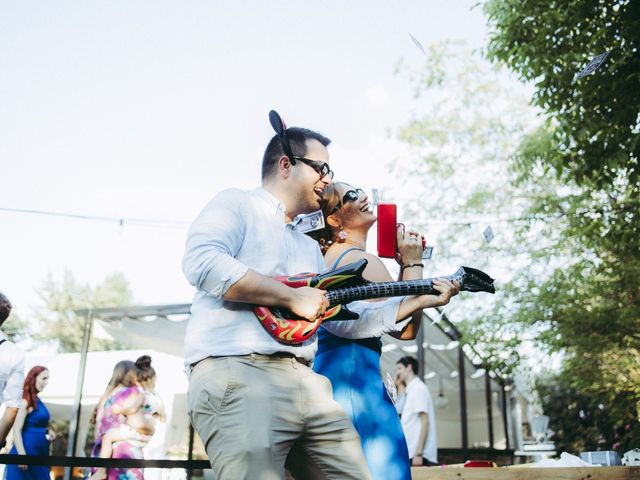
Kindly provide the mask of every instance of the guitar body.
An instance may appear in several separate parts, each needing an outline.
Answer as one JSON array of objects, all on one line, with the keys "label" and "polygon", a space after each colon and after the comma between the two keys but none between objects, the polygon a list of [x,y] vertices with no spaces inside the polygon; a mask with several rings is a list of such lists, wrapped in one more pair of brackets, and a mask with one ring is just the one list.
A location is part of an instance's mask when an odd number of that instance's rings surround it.
[{"label": "guitar body", "polygon": [[[324,315],[313,321],[309,321],[298,317],[290,311],[276,307],[268,307],[256,306],[254,311],[260,322],[270,335],[280,342],[287,344],[301,344],[314,334],[323,321],[336,320],[357,320],[358,315],[348,310],[346,306],[339,304],[327,309]],[[309,287],[329,290],[366,284],[366,280],[361,276],[367,264],[367,260],[364,259],[323,274],[306,273],[290,277],[284,276],[275,277],[275,279],[292,288]]]},{"label": "guitar body", "polygon": [[[356,320],[358,315],[348,310],[345,304],[358,300],[409,295],[421,295],[428,294],[435,295],[439,293],[433,286],[433,278],[429,279],[374,283],[366,280],[361,276],[368,262],[365,258],[324,274],[307,273],[290,277],[282,276],[275,279],[292,288],[309,287],[325,290],[330,307],[326,311],[324,315],[312,321],[300,318],[288,310],[276,307],[255,306],[254,311],[266,331],[281,343],[295,345],[300,344],[312,337],[323,321],[342,320]],[[495,293],[494,279],[482,271],[469,267],[462,267],[453,274],[442,278],[458,282],[461,291]]]}]

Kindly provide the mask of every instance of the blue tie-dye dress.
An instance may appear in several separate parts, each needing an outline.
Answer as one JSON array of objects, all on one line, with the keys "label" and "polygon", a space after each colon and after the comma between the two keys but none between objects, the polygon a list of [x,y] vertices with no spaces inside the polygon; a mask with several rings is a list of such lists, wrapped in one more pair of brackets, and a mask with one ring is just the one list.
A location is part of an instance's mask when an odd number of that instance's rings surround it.
[{"label": "blue tie-dye dress", "polygon": [[[373,478],[377,480],[411,480],[411,475],[409,455],[402,427],[395,407],[385,388],[380,371],[381,343],[380,337],[354,340],[337,337],[320,326],[318,330],[318,349],[313,366],[314,371],[327,377],[332,383],[334,398],[347,412],[360,436],[367,463]],[[335,261],[336,266],[342,257],[349,249]]]}]

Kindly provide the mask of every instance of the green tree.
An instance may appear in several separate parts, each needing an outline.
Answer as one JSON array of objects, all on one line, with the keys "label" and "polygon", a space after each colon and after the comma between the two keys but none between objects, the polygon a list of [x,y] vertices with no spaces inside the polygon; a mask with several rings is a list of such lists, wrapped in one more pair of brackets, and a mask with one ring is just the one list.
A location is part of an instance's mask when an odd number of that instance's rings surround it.
[{"label": "green tree", "polygon": [[[434,256],[427,266],[429,275],[446,273],[457,265],[467,265],[483,269],[499,279],[497,295],[461,295],[447,306],[447,314],[463,332],[463,342],[472,345],[479,355],[475,360],[505,376],[510,375],[520,362],[523,338],[532,337],[522,330],[522,325],[511,322],[515,291],[509,282],[518,270],[529,266],[533,255],[515,235],[517,226],[531,202],[527,192],[515,187],[510,167],[513,155],[526,133],[534,131],[539,123],[535,110],[528,105],[528,92],[503,69],[491,64],[459,42],[449,42],[427,46],[427,62],[416,70],[401,64],[398,71],[406,75],[414,88],[416,107],[410,120],[398,130],[398,138],[408,146],[409,154],[394,161],[391,167],[397,176],[397,189],[388,188],[384,193],[399,204],[401,220],[419,227],[435,245]],[[483,232],[489,225],[497,237],[489,243],[484,239]],[[543,184],[550,190],[553,178]]]},{"label": "green tree", "polygon": [[616,450],[624,452],[637,446],[638,430],[638,413],[636,407],[638,400],[635,386],[639,378],[640,352],[634,349],[628,350],[617,349],[606,356],[600,355],[585,355],[578,357],[571,357],[566,361],[562,372],[538,378],[536,385],[545,413],[550,416],[550,427],[555,433],[556,448],[560,451],[578,452],[592,450]]},{"label": "green tree", "polygon": [[6,335],[10,341],[18,342],[29,337],[29,329],[28,323],[19,316],[12,311],[9,317],[5,321],[2,326],[2,330]]},{"label": "green tree", "polygon": [[563,452],[577,452],[610,449],[615,442],[614,437],[615,433],[611,427],[611,422],[608,411],[592,395],[584,394],[570,384],[564,376],[556,374],[539,378],[537,382],[537,391],[545,407],[545,412],[550,418],[549,428],[553,431],[556,449]]},{"label": "green tree", "polygon": [[[638,107],[640,103],[640,7],[637,1],[625,0],[488,0],[483,7],[493,28],[488,51],[490,58],[504,62],[525,81],[535,82],[534,103],[548,113],[546,133],[553,144],[553,155],[540,160],[554,167],[559,174],[573,178],[579,182],[591,182],[597,187],[607,187],[618,181],[627,180],[629,185],[639,185],[638,159],[640,155],[640,122]],[[575,76],[595,56],[606,52],[610,52],[603,65],[593,74],[579,79]]]},{"label": "green tree", "polygon": [[[639,2],[574,0],[566,2],[526,1],[522,2],[490,0],[483,5],[494,29],[489,46],[489,57],[506,65],[526,81],[534,82],[533,103],[544,110],[544,124],[524,141],[514,158],[513,169],[520,187],[529,191],[533,200],[528,209],[528,216],[543,220],[524,225],[519,235],[543,231],[551,247],[544,256],[553,267],[552,273],[544,277],[524,275],[516,286],[520,290],[519,305],[512,315],[512,323],[537,328],[540,333],[536,340],[543,347],[566,354],[561,380],[584,401],[601,409],[606,423],[598,423],[598,430],[608,447],[623,448],[636,444],[640,439],[637,409],[640,399],[640,384],[636,364],[640,347],[640,289],[637,280],[640,274],[640,178],[638,174],[640,127],[640,6]],[[592,57],[603,52],[610,52],[604,64],[591,75],[577,80],[576,75]],[[559,441],[566,445],[580,443],[578,424],[575,428],[561,429]],[[556,178],[563,188],[548,191],[535,183],[543,176]],[[565,260],[560,266],[553,259],[559,253]],[[582,440],[593,446],[597,437]]]},{"label": "green tree", "polygon": [[[38,292],[43,304],[35,310],[35,316],[40,325],[39,331],[32,336],[37,340],[52,342],[62,352],[76,352],[81,350],[85,320],[84,316],[72,313],[76,310],[94,308],[130,305],[134,303],[131,289],[124,275],[120,273],[115,273],[108,276],[99,285],[92,287],[88,284],[77,281],[71,272],[65,270],[61,282],[57,282],[50,274]],[[114,341],[92,337],[89,350],[110,350],[122,348],[122,344]]]}]

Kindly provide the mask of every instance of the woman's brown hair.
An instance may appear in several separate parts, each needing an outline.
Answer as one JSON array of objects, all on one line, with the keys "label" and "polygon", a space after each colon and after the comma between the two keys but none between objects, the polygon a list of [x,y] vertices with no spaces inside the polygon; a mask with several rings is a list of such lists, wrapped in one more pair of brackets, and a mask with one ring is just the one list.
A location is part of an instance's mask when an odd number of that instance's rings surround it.
[{"label": "woman's brown hair", "polygon": [[333,229],[329,224],[327,220],[329,216],[336,213],[342,205],[341,197],[338,191],[335,187],[338,185],[348,185],[343,182],[333,182],[325,187],[322,200],[322,209],[325,225],[323,229],[306,233],[319,243],[322,253],[325,254],[329,247],[334,243],[336,235]]},{"label": "woman's brown hair", "polygon": [[115,365],[112,376],[104,393],[99,400],[94,410],[90,421],[95,424],[98,410],[102,407],[107,399],[118,385],[122,385],[126,387],[130,387],[134,385],[136,380],[137,367],[136,367],[135,363],[129,360],[122,360]]}]

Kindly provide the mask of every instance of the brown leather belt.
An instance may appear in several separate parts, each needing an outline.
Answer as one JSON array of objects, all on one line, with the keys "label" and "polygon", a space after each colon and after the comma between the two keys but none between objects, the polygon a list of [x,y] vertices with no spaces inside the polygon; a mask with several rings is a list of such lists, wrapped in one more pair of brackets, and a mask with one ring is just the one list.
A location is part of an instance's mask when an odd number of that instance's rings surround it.
[{"label": "brown leather belt", "polygon": [[[290,352],[274,352],[276,353],[266,355],[262,354],[259,355],[261,356],[268,357],[287,358],[291,358],[308,367],[310,362],[303,358],[299,357],[298,357],[294,354]],[[259,354],[255,354],[253,355],[257,355]]]},{"label": "brown leather belt", "polygon": [[278,358],[288,358],[295,359],[299,363],[306,366],[310,366],[310,362],[304,358],[298,357],[294,354],[290,352],[275,352],[271,354],[256,354],[258,353],[243,355],[214,356],[206,357],[191,364],[190,365],[190,369],[192,369],[199,363],[208,358],[214,358],[239,357],[248,357],[261,358],[268,359],[273,357]]}]

